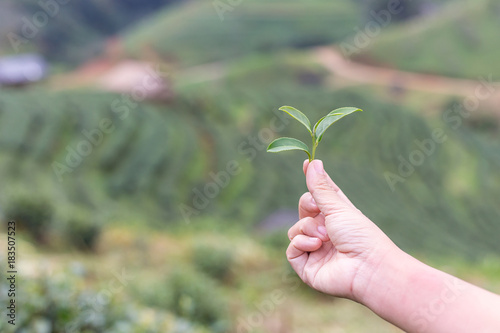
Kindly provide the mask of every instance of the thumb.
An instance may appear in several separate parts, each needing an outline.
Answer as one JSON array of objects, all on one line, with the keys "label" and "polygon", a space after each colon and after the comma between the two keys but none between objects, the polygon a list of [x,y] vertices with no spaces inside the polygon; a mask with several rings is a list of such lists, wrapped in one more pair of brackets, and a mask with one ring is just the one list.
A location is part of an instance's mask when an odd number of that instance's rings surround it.
[{"label": "thumb", "polygon": [[328,176],[324,169],[322,161],[318,160],[314,160],[307,166],[306,179],[308,189],[315,201],[318,207],[325,216],[329,216],[340,210],[344,211],[349,208],[329,182]]}]

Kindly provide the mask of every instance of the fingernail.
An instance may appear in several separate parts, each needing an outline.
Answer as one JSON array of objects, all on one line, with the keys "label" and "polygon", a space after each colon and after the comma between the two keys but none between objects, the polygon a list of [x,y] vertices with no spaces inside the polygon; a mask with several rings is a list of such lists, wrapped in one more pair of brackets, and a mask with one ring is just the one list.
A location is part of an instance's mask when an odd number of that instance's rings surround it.
[{"label": "fingernail", "polygon": [[313,162],[315,171],[319,174],[324,174],[323,162],[319,160],[316,160]]},{"label": "fingernail", "polygon": [[311,195],[311,205],[316,208],[317,208],[317,205],[313,197]]},{"label": "fingernail", "polygon": [[327,230],[325,226],[318,226],[318,232],[322,235],[326,237],[327,236],[328,236]]}]

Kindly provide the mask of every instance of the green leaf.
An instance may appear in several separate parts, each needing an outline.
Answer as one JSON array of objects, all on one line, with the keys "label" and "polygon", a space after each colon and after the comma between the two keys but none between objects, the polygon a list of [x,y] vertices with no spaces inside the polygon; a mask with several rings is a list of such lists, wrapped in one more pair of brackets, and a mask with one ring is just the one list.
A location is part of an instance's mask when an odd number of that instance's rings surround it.
[{"label": "green leaf", "polygon": [[344,117],[348,115],[358,111],[362,111],[361,109],[353,107],[344,107],[332,111],[326,116],[322,118],[318,121],[314,127],[314,134],[317,142],[319,143],[322,139],[325,132],[331,125],[339,120]]},{"label": "green leaf", "polygon": [[278,110],[285,112],[298,121],[306,127],[308,131],[312,134],[311,125],[309,119],[300,111],[290,106],[283,106]]},{"label": "green leaf", "polygon": [[277,153],[278,152],[292,150],[301,150],[307,153],[310,160],[311,157],[308,146],[301,141],[293,138],[286,137],[282,137],[277,139],[270,143],[267,149],[267,152]]}]

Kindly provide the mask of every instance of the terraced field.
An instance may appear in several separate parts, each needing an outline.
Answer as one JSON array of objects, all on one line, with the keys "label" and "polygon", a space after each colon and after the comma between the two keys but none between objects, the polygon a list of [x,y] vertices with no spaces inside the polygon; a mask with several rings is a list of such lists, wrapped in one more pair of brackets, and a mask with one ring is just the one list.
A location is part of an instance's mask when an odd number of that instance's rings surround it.
[{"label": "terraced field", "polygon": [[414,72],[437,74],[453,77],[476,79],[480,76],[485,77],[493,76],[496,81],[500,76],[500,66],[497,59],[499,40],[497,32],[500,28],[498,17],[500,12],[500,4],[494,0],[481,0],[477,1],[451,1],[447,7],[431,16],[408,22],[401,25],[391,25],[369,46],[357,54],[352,54],[354,58],[386,66]]},{"label": "terraced field", "polygon": [[[274,135],[262,130],[269,128],[272,120],[283,121],[272,112],[284,104],[291,104],[311,114],[312,119],[337,106],[354,105],[367,111],[344,122],[318,152],[337,182],[355,202],[402,246],[408,250],[440,253],[459,252],[471,257],[498,250],[496,238],[498,208],[495,202],[500,186],[498,145],[488,139],[489,132],[479,132],[464,119],[460,126],[443,118],[439,120],[427,120],[408,109],[383,102],[364,88],[346,88],[334,92],[303,78],[318,75],[318,68],[310,63],[291,59],[284,61],[278,57],[275,62],[260,63],[245,62],[247,72],[237,65],[215,86],[209,83],[182,88],[174,102],[167,105],[147,104],[125,108],[121,96],[88,91],[49,93],[38,91],[23,93],[10,92],[0,94],[0,165],[4,174],[11,174],[5,185],[20,190],[28,179],[41,196],[46,196],[58,204],[104,212],[110,210],[115,219],[121,219],[133,210],[140,216],[145,208],[153,225],[169,225],[181,222],[190,208],[196,211],[188,217],[194,221],[210,216],[224,223],[250,227],[279,207],[294,208],[300,195],[305,189],[300,167],[303,156],[292,154],[279,158],[265,153],[264,148]],[[194,205],[209,184],[213,184],[215,175],[225,170],[233,160],[242,170],[217,192],[200,210]],[[420,151],[424,159],[413,171],[394,182],[402,163],[408,163],[414,151]],[[441,128],[446,138],[443,144],[435,143],[431,153],[427,154],[421,144],[428,142],[436,128]],[[298,128],[291,125],[281,131],[279,135],[289,135]],[[104,120],[108,122],[108,133],[97,134]],[[276,73],[288,73],[279,79],[269,80]],[[118,202],[127,204],[124,210]]]}]

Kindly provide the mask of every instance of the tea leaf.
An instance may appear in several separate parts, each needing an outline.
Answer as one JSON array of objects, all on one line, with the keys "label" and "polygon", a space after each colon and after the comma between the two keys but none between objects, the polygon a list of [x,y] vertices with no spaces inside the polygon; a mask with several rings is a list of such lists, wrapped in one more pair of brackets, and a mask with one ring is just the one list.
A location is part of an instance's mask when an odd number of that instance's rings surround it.
[{"label": "tea leaf", "polygon": [[278,110],[280,110],[287,113],[295,119],[304,125],[312,136],[312,134],[311,125],[309,119],[300,111],[292,107],[288,106],[283,106]]},{"label": "tea leaf", "polygon": [[353,107],[344,107],[332,111],[326,116],[322,118],[318,121],[314,127],[314,133],[316,138],[316,142],[319,143],[321,140],[326,130],[334,123],[344,117],[348,115],[358,111],[362,111],[363,110]]},{"label": "tea leaf", "polygon": [[271,152],[275,153],[283,151],[294,150],[300,150],[305,151],[311,160],[311,156],[307,145],[301,141],[293,138],[283,137],[277,139],[270,143],[267,149],[267,152]]}]

